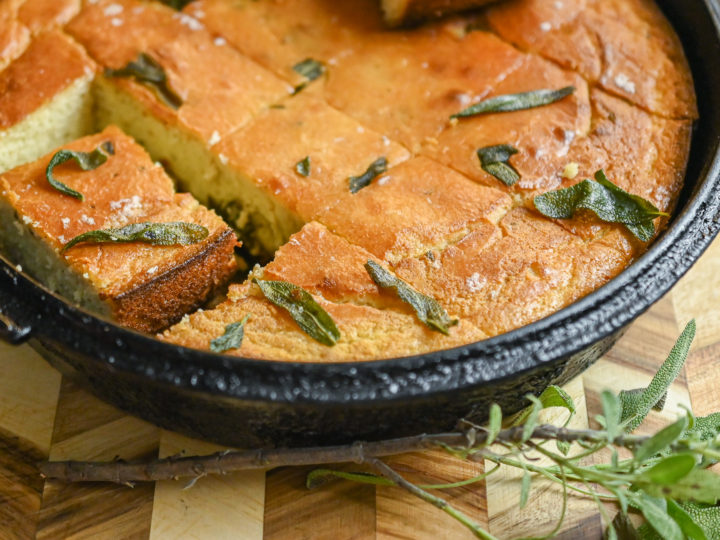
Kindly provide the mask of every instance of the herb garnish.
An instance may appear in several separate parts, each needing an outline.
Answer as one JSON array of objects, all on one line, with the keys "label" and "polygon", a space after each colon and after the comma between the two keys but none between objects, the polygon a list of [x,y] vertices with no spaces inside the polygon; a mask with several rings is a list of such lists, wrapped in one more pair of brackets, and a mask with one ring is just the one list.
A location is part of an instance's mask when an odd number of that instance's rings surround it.
[{"label": "herb garnish", "polygon": [[164,68],[155,60],[144,52],[138,54],[137,59],[128,63],[125,67],[118,69],[106,68],[104,72],[105,76],[110,77],[118,77],[133,78],[139,82],[143,83],[153,89],[158,97],[162,99],[167,105],[173,109],[178,109],[182,104],[182,100],[169,86]]},{"label": "herb garnish", "polygon": [[61,251],[67,250],[79,243],[117,243],[140,242],[156,245],[166,246],[175,245],[186,245],[200,242],[209,235],[208,229],[203,226],[192,223],[182,222],[168,222],[164,223],[142,222],[127,225],[123,227],[88,231],[77,236],[65,244]]},{"label": "herb garnish", "polygon": [[364,266],[366,270],[376,284],[381,287],[395,289],[400,299],[409,304],[415,311],[420,320],[432,329],[448,335],[450,327],[458,324],[458,319],[451,319],[439,303],[434,299],[417,291],[404,281],[394,275],[372,260],[368,260]]},{"label": "herb garnish", "polygon": [[325,71],[324,65],[320,62],[311,58],[307,58],[293,66],[293,70],[307,80],[301,83],[294,88],[293,95],[297,94],[305,88],[308,84],[321,76]]},{"label": "herb garnish", "polygon": [[332,318],[314,299],[307,291],[289,282],[252,279],[258,285],[266,298],[275,305],[286,310],[304,332],[317,341],[328,346],[333,346],[340,338],[340,333]]},{"label": "herb garnish", "polygon": [[244,327],[250,316],[250,314],[246,314],[239,322],[235,322],[227,325],[223,335],[210,341],[210,350],[217,353],[222,353],[232,349],[236,349],[241,346],[244,335]]},{"label": "herb garnish", "polygon": [[509,162],[510,157],[518,153],[516,148],[508,144],[489,146],[477,150],[477,155],[480,160],[482,169],[504,183],[505,185],[510,186],[514,185],[520,178],[520,174]]},{"label": "herb garnish", "polygon": [[349,184],[350,192],[354,194],[363,188],[367,187],[375,178],[387,170],[387,161],[386,157],[382,156],[369,165],[366,171],[362,175],[349,177]]},{"label": "herb garnish", "polygon": [[90,152],[86,152],[67,150],[60,150],[53,155],[46,169],[46,177],[48,181],[54,188],[62,193],[78,199],[84,202],[84,195],[54,178],[52,173],[54,168],[59,165],[70,160],[74,160],[82,170],[86,171],[95,169],[107,161],[109,155],[114,155],[114,148],[111,141],[106,141]]},{"label": "herb garnish", "polygon": [[556,90],[544,89],[520,93],[496,96],[479,102],[464,109],[458,113],[451,115],[451,119],[467,117],[488,113],[501,112],[509,112],[534,108],[554,103],[570,95],[576,90],[574,86],[569,86]]},{"label": "herb garnish", "polygon": [[178,11],[180,11],[194,0],[161,0],[161,4],[162,3]]},{"label": "herb garnish", "polygon": [[300,161],[296,163],[295,168],[296,172],[300,175],[306,177],[310,176],[311,169],[311,165],[310,158],[311,157],[307,156]]},{"label": "herb garnish", "polygon": [[595,213],[603,221],[624,224],[630,232],[642,241],[647,242],[655,235],[654,218],[661,216],[668,217],[667,213],[659,211],[652,203],[641,197],[628,193],[608,180],[605,175],[603,170],[598,170],[595,174],[595,181],[587,179],[570,187],[546,193],[535,197],[534,202],[536,209],[544,215],[552,218],[563,219],[570,219],[578,209],[587,209]]}]

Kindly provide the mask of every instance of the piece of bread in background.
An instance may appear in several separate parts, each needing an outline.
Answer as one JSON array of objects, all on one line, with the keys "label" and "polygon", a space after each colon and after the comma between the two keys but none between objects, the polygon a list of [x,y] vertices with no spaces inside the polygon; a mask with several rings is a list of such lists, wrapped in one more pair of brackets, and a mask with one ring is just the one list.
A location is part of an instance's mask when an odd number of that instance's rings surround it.
[{"label": "piece of bread in background", "polygon": [[474,8],[488,4],[497,0],[382,0],[381,4],[384,20],[388,26],[395,27],[428,19],[435,18],[449,14]]}]

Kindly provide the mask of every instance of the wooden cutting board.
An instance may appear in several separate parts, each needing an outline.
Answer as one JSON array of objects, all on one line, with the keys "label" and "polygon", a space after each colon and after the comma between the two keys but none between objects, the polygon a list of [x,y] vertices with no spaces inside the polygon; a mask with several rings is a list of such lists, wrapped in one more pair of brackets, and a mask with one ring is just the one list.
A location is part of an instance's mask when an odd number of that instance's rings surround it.
[{"label": "wooden cutting board", "polygon": [[[471,538],[471,534],[438,509],[416,500],[397,488],[374,487],[338,482],[310,492],[303,487],[308,468],[285,468],[202,478],[189,488],[183,480],[127,487],[112,485],[68,485],[40,479],[33,466],[37,460],[138,458],[214,452],[218,447],[159,429],[105,404],[65,380],[26,346],[15,347],[0,344],[0,538],[79,539],[164,539],[407,538],[418,539]],[[566,387],[578,405],[576,426],[587,426],[599,411],[598,394],[605,388],[616,390],[645,386],[670,349],[685,323],[694,316],[699,332],[685,370],[671,390],[665,411],[651,415],[648,423],[654,428],[676,417],[683,405],[691,405],[698,416],[720,410],[720,269],[720,243],[719,239],[684,279],[646,314],[636,321],[614,349]],[[488,482],[445,492],[445,498],[502,538],[536,535],[551,531],[560,510],[560,495],[554,487],[537,482],[527,507],[520,513],[518,476],[512,471],[501,471],[489,478]],[[411,480],[436,483],[454,481],[482,473],[483,466],[464,463],[438,451],[399,456],[389,459],[395,468]],[[600,538],[602,533],[598,512],[590,502],[572,498],[562,538]]]}]

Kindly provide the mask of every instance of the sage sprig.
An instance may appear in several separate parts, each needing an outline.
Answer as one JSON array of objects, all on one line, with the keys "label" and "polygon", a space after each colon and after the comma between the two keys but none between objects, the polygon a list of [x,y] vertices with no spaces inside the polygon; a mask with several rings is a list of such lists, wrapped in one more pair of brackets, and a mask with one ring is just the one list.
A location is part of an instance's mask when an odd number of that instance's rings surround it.
[{"label": "sage sprig", "polygon": [[325,71],[325,66],[320,62],[311,58],[306,58],[306,59],[294,65],[293,70],[301,76],[307,79],[294,88],[293,95],[298,93],[304,89],[311,82],[322,76]]},{"label": "sage sprig", "polygon": [[61,193],[78,199],[84,202],[84,195],[56,179],[53,175],[53,171],[55,167],[70,160],[74,160],[81,169],[86,171],[95,169],[107,161],[109,155],[114,155],[114,147],[111,141],[106,141],[90,152],[73,151],[65,149],[57,152],[53,155],[46,169],[46,177],[50,185]]},{"label": "sage sprig", "polygon": [[536,209],[544,215],[555,219],[570,219],[578,209],[586,209],[595,213],[597,217],[603,221],[623,224],[631,233],[644,242],[651,240],[655,233],[654,219],[659,216],[668,216],[667,213],[659,211],[651,202],[636,195],[628,193],[608,180],[603,170],[598,170],[595,174],[595,180],[586,179],[570,187],[545,193],[534,197],[533,201]]},{"label": "sage sprig", "polygon": [[253,282],[258,285],[265,297],[273,304],[286,310],[302,330],[312,338],[321,343],[328,346],[334,346],[341,337],[340,332],[332,318],[315,300],[307,291],[291,283],[283,281],[261,280],[253,277]]},{"label": "sage sprig", "polygon": [[239,348],[242,344],[244,336],[244,329],[245,325],[250,318],[250,314],[246,314],[240,321],[228,324],[225,328],[224,334],[214,339],[210,343],[210,350],[217,353],[222,353],[230,350]]},{"label": "sage sprig", "polygon": [[304,177],[308,177],[311,172],[311,161],[309,156],[307,156],[295,164],[295,171],[300,175]]},{"label": "sage sprig", "polygon": [[112,228],[88,231],[75,237],[65,244],[61,251],[65,251],[80,243],[118,243],[139,242],[162,246],[179,245],[187,245],[197,243],[205,239],[209,234],[208,229],[198,224],[183,222],[169,222],[163,223],[144,222],[130,224],[120,228]]},{"label": "sage sprig", "polygon": [[549,89],[543,89],[520,93],[501,95],[486,99],[470,106],[450,116],[451,119],[456,119],[490,113],[507,112],[530,109],[548,105],[558,101],[572,94],[576,89],[572,85],[555,90]]},{"label": "sage sprig", "polygon": [[110,77],[132,78],[152,89],[157,96],[166,104],[171,108],[177,110],[182,104],[182,100],[174,90],[170,87],[165,70],[159,63],[146,53],[140,52],[135,60],[131,61],[125,66],[118,69],[106,68],[104,72],[105,76]]},{"label": "sage sprig", "polygon": [[366,270],[376,284],[380,287],[394,289],[399,297],[413,308],[418,318],[431,329],[449,335],[449,327],[456,325],[460,321],[451,318],[438,302],[434,299],[417,291],[404,281],[394,275],[372,260],[368,260],[364,266]]},{"label": "sage sprig", "polygon": [[508,144],[502,144],[493,146],[484,147],[477,150],[477,154],[481,164],[481,168],[508,186],[514,185],[520,178],[520,174],[509,162],[510,157],[518,153],[518,149]]},{"label": "sage sprig", "polygon": [[366,187],[370,185],[373,180],[378,176],[386,172],[388,163],[385,156],[380,157],[370,164],[365,172],[359,176],[352,176],[348,178],[350,192],[354,194]]}]

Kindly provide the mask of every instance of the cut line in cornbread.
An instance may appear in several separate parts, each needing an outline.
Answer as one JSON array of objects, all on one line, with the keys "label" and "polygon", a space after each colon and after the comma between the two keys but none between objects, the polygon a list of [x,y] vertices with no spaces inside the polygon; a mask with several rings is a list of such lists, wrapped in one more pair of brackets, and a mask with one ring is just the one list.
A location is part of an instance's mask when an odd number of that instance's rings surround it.
[{"label": "cut line in cornbread", "polygon": [[[0,174],[0,247],[15,262],[51,289],[91,310],[114,318],[121,324],[146,332],[154,332],[166,327],[203,303],[235,270],[233,251],[236,241],[234,234],[214,213],[199,205],[191,195],[175,193],[170,179],[159,165],[154,164],[144,150],[114,126],[101,133],[83,138],[64,147],[76,151],[91,152],[103,143],[109,142],[114,151],[101,166],[85,172],[71,161],[54,168],[54,178],[84,195],[83,202],[52,188],[46,177],[46,168],[54,152],[36,161]],[[163,246],[135,242],[125,243],[81,244],[64,251],[63,246],[73,238],[88,231],[121,227],[142,222],[187,222],[205,227],[209,233],[206,239],[196,244]]]}]

